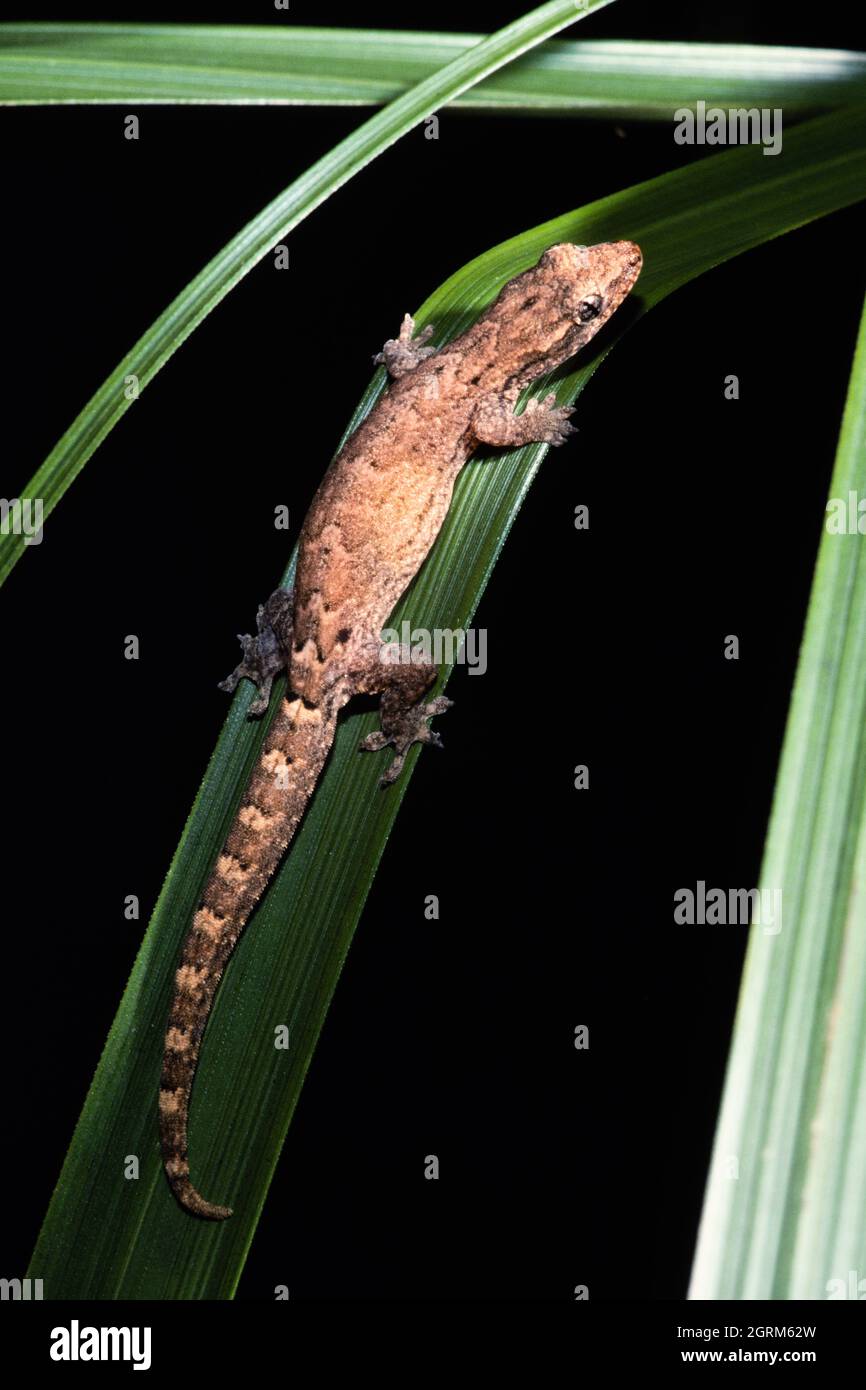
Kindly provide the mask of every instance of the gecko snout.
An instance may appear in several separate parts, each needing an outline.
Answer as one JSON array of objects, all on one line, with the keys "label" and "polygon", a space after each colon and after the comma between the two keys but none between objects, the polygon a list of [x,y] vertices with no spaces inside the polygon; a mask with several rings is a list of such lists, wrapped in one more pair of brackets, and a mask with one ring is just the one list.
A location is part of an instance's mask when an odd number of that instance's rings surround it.
[{"label": "gecko snout", "polygon": [[626,272],[632,273],[635,279],[642,267],[643,259],[640,247],[635,243],[628,241],[611,243],[610,249],[616,262],[620,264]]},{"label": "gecko snout", "polygon": [[600,253],[600,278],[607,287],[607,291],[617,304],[629,293],[640,275],[643,263],[643,258],[640,246],[630,241],[613,242],[598,248]]},{"label": "gecko snout", "polygon": [[637,266],[642,264],[642,253],[639,246],[633,242],[625,241],[616,244],[631,266]]}]

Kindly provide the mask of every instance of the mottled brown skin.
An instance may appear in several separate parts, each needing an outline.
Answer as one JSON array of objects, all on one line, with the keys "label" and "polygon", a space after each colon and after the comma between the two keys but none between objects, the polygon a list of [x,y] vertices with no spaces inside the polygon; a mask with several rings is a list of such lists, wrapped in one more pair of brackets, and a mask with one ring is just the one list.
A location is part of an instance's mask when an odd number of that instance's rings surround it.
[{"label": "mottled brown skin", "polygon": [[381,729],[361,745],[372,752],[392,743],[396,754],[382,783],[394,781],[413,742],[439,743],[427,721],[451,705],[445,697],[423,702],[438,673],[433,665],[383,663],[380,636],[394,606],[424,561],[447,513],[456,476],[478,445],[516,446],[535,441],[558,445],[570,434],[569,409],[556,407],[553,395],[529,401],[522,415],[513,414],[519,390],[576,354],[618,308],[639,276],[642,255],[634,243],[618,242],[583,248],[565,242],[547,249],[536,266],[510,281],[487,312],[462,336],[437,350],[426,345],[429,327],[413,342],[410,316],[379,356],[394,379],[380,402],[347,442],[323,479],[302,528],[294,596],[279,589],[259,611],[257,638],[241,637],[245,657],[222,687],[232,691],[242,677],[256,681],[260,693],[250,712],[266,709],[274,675],[286,668],[290,694],[281,702],[226,843],[207,883],[184,946],[168,1025],[160,1093],[160,1131],[165,1171],[181,1205],[202,1218],[225,1219],[232,1211],[203,1199],[190,1182],[187,1137],[188,1106],[200,1045],[217,985],[237,939],[295,832],[330,750],[340,709],[356,694],[380,693]]}]

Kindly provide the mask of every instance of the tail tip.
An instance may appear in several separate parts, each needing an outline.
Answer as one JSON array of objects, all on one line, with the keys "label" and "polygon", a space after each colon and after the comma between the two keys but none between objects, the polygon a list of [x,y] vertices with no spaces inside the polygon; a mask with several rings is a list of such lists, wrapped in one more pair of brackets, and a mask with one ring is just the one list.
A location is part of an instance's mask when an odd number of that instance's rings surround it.
[{"label": "tail tip", "polygon": [[233,1215],[233,1209],[208,1202],[188,1181],[180,1183],[175,1181],[171,1183],[172,1190],[179,1204],[188,1212],[204,1220],[221,1221],[228,1219]]}]

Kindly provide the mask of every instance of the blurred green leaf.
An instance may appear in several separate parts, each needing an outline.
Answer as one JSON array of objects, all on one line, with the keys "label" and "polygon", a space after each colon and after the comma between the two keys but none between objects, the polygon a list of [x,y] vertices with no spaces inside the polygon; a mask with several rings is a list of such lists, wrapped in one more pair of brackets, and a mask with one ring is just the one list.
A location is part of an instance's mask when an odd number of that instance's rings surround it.
[{"label": "blurred green leaf", "polygon": [[[303,27],[203,26],[140,24],[18,24],[0,25],[0,103],[192,103],[374,105],[388,102],[481,42],[482,35]],[[551,40],[455,97],[458,108],[670,119],[675,108],[704,100],[710,105],[784,107],[785,118],[865,98],[866,55],[851,51],[750,45]]]}]

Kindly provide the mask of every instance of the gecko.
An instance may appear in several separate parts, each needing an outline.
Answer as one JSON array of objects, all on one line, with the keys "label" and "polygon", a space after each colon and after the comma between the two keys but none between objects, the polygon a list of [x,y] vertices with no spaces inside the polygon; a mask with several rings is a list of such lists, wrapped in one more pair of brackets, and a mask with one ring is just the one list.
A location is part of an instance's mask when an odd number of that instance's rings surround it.
[{"label": "gecko", "polygon": [[246,678],[258,688],[249,715],[265,713],[275,677],[285,670],[288,681],[231,827],[204,889],[183,945],[165,1038],[159,1097],[160,1137],[164,1172],[181,1207],[201,1218],[219,1221],[231,1216],[231,1209],[204,1199],[191,1182],[188,1148],[188,1111],[200,1046],[219,982],[239,936],[292,839],[326,762],[341,709],[356,695],[379,695],[380,728],[360,743],[363,751],[395,750],[380,783],[387,786],[398,777],[412,744],[442,745],[429,722],[453,704],[446,696],[426,700],[439,672],[407,651],[384,660],[380,634],[400,597],[422,565],[443,524],[457,476],[478,446],[514,447],[536,442],[560,446],[575,429],[568,421],[574,407],[558,407],[553,393],[529,401],[519,416],[514,410],[521,388],[562,365],[584,347],[624,301],[639,276],[643,257],[636,243],[621,241],[585,247],[566,242],[550,246],[535,264],[506,283],[494,302],[463,334],[440,347],[430,346],[431,324],[416,337],[410,315],[373,360],[384,365],[391,380],[378,403],[344,444],[325,474],[301,528],[294,590],[277,589],[257,612],[257,636],[241,635],[242,660],[220,687],[230,693]]}]

